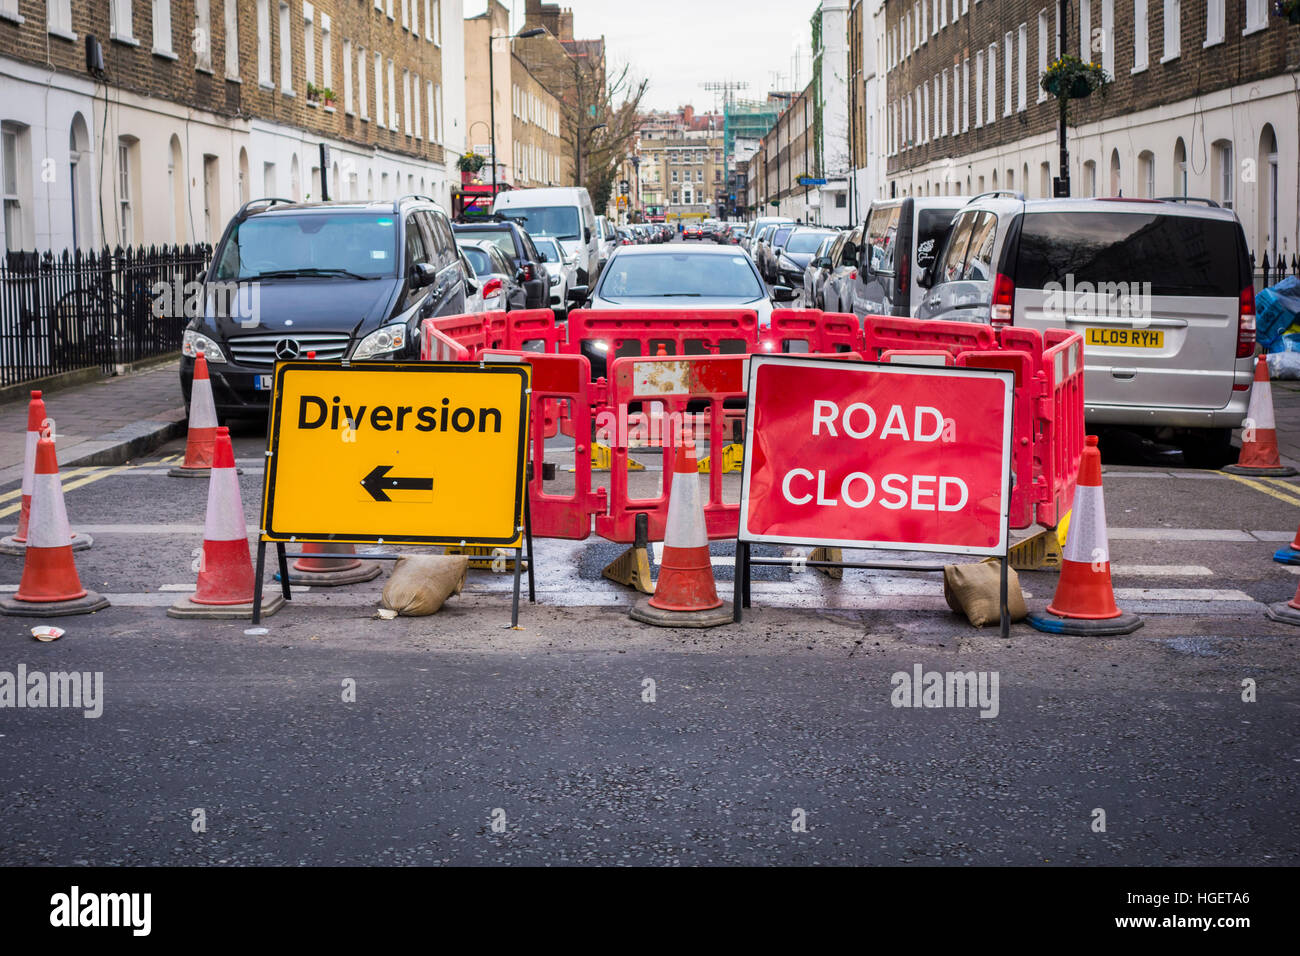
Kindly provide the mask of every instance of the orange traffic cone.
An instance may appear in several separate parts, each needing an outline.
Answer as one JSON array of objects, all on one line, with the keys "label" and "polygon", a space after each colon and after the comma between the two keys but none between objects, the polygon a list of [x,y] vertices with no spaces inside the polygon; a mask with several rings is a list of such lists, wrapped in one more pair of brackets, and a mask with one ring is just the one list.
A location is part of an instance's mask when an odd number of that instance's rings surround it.
[{"label": "orange traffic cone", "polygon": [[1268,368],[1265,356],[1260,354],[1256,359],[1255,375],[1249,401],[1247,416],[1243,423],[1242,445],[1238,464],[1224,466],[1222,470],[1231,474],[1271,477],[1296,476],[1296,469],[1282,465],[1278,448],[1274,412]]},{"label": "orange traffic cone", "polygon": [[[355,557],[355,550],[353,544],[336,542],[320,543],[307,542],[302,545],[304,556],[295,561],[290,570],[289,581],[293,584],[321,587],[339,586],[372,580],[381,573],[381,566],[375,562],[364,562]],[[275,577],[279,579],[278,571]]]},{"label": "orange traffic cone", "polygon": [[[180,618],[238,619],[252,616],[255,582],[240,491],[228,429],[219,426],[216,431],[205,523],[205,531],[195,593],[180,600],[166,611],[169,617]],[[275,613],[284,603],[283,595],[263,596],[261,614],[265,616]]]},{"label": "orange traffic cone", "polygon": [[42,436],[37,444],[24,568],[18,590],[13,598],[0,601],[0,611],[6,614],[35,617],[51,617],[87,613],[109,606],[109,601],[101,595],[82,587],[76,568],[61,483],[59,479],[54,440]]},{"label": "orange traffic cone", "polygon": [[196,357],[192,382],[187,440],[184,463],[170,469],[168,475],[180,477],[208,477],[212,467],[216,435],[218,424],[207,364],[204,354],[200,351]]},{"label": "orange traffic cone", "polygon": [[653,596],[637,603],[630,612],[631,619],[658,626],[703,628],[732,623],[733,610],[718,597],[713,576],[695,453],[692,445],[684,441],[678,444],[672,481],[660,571]]},{"label": "orange traffic cone", "polygon": [[[37,445],[38,441],[48,422],[41,391],[32,391],[29,406],[21,503],[18,525],[15,534],[0,539],[0,554],[22,555],[26,547]],[[92,546],[93,540],[89,534],[73,533],[71,543],[73,550],[84,550]]]},{"label": "orange traffic cone", "polygon": [[1121,611],[1116,605],[1111,582],[1108,541],[1101,477],[1101,462],[1097,436],[1088,435],[1082,456],[1058,585],[1053,599],[1044,613],[1031,614],[1027,621],[1036,629],[1050,633],[1103,636],[1127,634],[1142,626],[1142,620],[1135,614]]},{"label": "orange traffic cone", "polygon": [[1300,586],[1298,586],[1296,595],[1290,602],[1281,602],[1269,605],[1266,611],[1266,616],[1271,620],[1300,626]]}]

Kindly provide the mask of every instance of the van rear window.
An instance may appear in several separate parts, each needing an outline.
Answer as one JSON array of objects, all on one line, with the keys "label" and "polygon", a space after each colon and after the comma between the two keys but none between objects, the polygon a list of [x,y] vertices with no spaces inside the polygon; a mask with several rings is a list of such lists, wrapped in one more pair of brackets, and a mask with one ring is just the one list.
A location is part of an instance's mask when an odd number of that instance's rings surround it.
[{"label": "van rear window", "polygon": [[1015,283],[1021,287],[1038,289],[1055,282],[1063,286],[1107,282],[1150,283],[1152,295],[1237,297],[1241,289],[1239,227],[1235,222],[1186,216],[1109,212],[1030,212],[1023,216]]}]

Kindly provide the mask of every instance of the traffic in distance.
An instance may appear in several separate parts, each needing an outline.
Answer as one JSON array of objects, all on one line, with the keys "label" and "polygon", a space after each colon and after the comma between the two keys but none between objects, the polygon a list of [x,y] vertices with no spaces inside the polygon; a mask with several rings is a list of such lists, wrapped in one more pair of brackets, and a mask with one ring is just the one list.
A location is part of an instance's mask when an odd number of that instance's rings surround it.
[{"label": "traffic in distance", "polygon": [[[596,213],[585,187],[503,190],[488,213],[454,220],[431,198],[411,195],[388,201],[291,202],[278,199],[251,200],[232,218],[218,245],[206,282],[212,287],[256,285],[261,321],[249,322],[236,297],[192,320],[184,334],[181,384],[188,404],[196,354],[206,355],[218,414],[224,419],[265,419],[275,361],[300,358],[409,361],[419,358],[424,319],[494,310],[550,309],[561,323],[574,308],[752,308],[764,327],[776,308],[805,308],[856,316],[881,315],[1036,329],[1061,328],[1084,333],[1086,419],[1091,428],[1118,428],[1181,447],[1186,463],[1215,468],[1231,459],[1230,435],[1247,414],[1255,346],[1252,280],[1244,232],[1235,212],[1198,200],[1033,199],[1005,190],[975,196],[909,197],[873,201],[852,228],[831,228],[768,215],[737,223],[711,219],[616,224]],[[604,374],[603,342],[585,345],[595,375]]]}]

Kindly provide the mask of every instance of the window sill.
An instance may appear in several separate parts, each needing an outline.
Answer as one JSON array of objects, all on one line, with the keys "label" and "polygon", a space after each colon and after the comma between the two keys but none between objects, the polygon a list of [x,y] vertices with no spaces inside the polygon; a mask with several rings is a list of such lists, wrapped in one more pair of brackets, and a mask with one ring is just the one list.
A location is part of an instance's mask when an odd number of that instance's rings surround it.
[{"label": "window sill", "polygon": [[0,11],[0,20],[7,20],[19,25],[21,25],[26,22],[25,18],[15,12],[7,11]]},{"label": "window sill", "polygon": [[111,32],[110,37],[111,42],[133,47],[137,47],[141,44],[138,39],[129,35],[119,35]]},{"label": "window sill", "polygon": [[195,68],[196,72],[203,73],[210,76],[214,76],[214,72],[211,67],[196,66]]},{"label": "window sill", "polygon": [[1130,75],[1136,75],[1142,73],[1148,72],[1148,64],[1141,64],[1143,65],[1133,67],[1130,72]]},{"label": "window sill", "polygon": [[282,95],[288,97],[292,98],[296,98],[296,92],[291,88],[281,90]]},{"label": "window sill", "polygon": [[151,51],[153,56],[173,61],[177,61],[179,59],[178,55],[170,50],[158,49],[156,48]]},{"label": "window sill", "polygon": [[1267,20],[1265,23],[1259,24],[1253,27],[1248,26],[1247,28],[1242,31],[1242,36],[1245,37],[1265,30],[1267,26]]},{"label": "window sill", "polygon": [[274,91],[276,87],[272,83],[264,81],[259,81],[258,85],[260,89],[270,91]]},{"label": "window sill", "polygon": [[318,101],[311,99],[305,99],[305,105],[312,108],[318,108],[319,104]]},{"label": "window sill", "polygon": [[237,76],[226,75],[224,79],[226,83],[241,84],[242,86],[242,80]]},{"label": "window sill", "polygon": [[1217,38],[1217,39],[1205,41],[1202,45],[1203,50],[1225,43],[1224,38]]},{"label": "window sill", "polygon": [[1159,62],[1162,66],[1180,58],[1180,53],[1175,53],[1170,55],[1162,57]]},{"label": "window sill", "polygon": [[77,34],[74,32],[55,27],[50,27],[47,32],[50,35],[72,42],[76,42],[78,38]]},{"label": "window sill", "polygon": [[362,114],[359,118],[361,122],[366,123],[370,123],[370,118]]},{"label": "window sill", "polygon": [[332,114],[336,113],[337,109],[333,106],[324,106],[323,109],[324,112]]}]

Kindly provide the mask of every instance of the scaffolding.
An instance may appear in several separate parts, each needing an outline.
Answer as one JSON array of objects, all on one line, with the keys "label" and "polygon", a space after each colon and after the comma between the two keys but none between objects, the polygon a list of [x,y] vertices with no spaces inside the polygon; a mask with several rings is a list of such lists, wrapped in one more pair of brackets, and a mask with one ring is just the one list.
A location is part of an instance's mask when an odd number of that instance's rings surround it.
[{"label": "scaffolding", "polygon": [[724,145],[725,155],[730,163],[735,153],[734,146],[737,138],[758,140],[767,134],[776,123],[782,108],[782,104],[769,100],[765,102],[731,100],[726,105],[724,116]]}]

